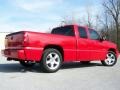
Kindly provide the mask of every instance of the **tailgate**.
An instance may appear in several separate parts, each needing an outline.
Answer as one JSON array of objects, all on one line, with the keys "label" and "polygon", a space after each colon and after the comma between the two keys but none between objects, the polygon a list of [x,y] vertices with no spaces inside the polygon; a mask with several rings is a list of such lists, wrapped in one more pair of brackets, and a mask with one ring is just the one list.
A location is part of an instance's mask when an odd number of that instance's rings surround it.
[{"label": "tailgate", "polygon": [[15,48],[22,47],[23,46],[24,38],[24,32],[22,31],[20,32],[13,33],[6,35],[5,42],[5,47],[6,49]]}]

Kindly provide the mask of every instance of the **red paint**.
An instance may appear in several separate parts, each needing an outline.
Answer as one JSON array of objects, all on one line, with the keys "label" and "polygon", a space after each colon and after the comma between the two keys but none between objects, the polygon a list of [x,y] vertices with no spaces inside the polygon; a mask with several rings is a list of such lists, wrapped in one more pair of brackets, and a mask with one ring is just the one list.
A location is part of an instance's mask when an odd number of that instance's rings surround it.
[{"label": "red paint", "polygon": [[10,34],[6,36],[6,39],[5,50],[3,50],[3,52],[4,56],[15,59],[16,60],[28,60],[35,61],[39,62],[40,61],[44,50],[46,46],[51,45],[58,46],[62,48],[63,49],[64,61],[64,62],[71,61],[83,61],[88,60],[86,61],[99,60],[104,60],[109,49],[113,49],[116,53],[117,57],[118,56],[118,52],[117,47],[116,45],[110,42],[106,41],[95,40],[91,40],[90,37],[88,30],[88,27],[83,27],[86,29],[88,37],[87,39],[81,38],[80,37],[78,33],[78,25],[73,25],[75,36],[68,36],[58,35],[43,33],[33,32],[27,31],[23,31],[15,33]]}]

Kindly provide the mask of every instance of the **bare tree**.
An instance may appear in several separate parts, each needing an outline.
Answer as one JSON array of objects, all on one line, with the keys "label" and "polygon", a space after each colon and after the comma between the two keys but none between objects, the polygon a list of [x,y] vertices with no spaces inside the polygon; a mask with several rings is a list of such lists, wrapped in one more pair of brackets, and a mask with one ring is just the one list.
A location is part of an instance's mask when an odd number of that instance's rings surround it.
[{"label": "bare tree", "polygon": [[109,23],[110,21],[108,17],[108,13],[106,11],[104,12],[103,13],[101,17],[99,15],[98,17],[98,21],[101,25],[102,26],[101,31],[101,32],[103,35],[104,37],[105,35],[107,39],[110,40],[110,34],[109,36],[110,28],[110,24]]},{"label": "bare tree", "polygon": [[[77,25],[81,24],[79,25],[85,25],[89,27],[93,28],[93,19],[92,21],[93,18],[92,13],[92,9],[89,7],[85,7],[85,14],[83,15],[80,14],[81,12],[72,11],[69,15],[63,16],[62,17],[63,19],[61,23],[64,24],[79,24]],[[78,17],[79,16],[81,17]]]},{"label": "bare tree", "polygon": [[69,15],[63,16],[62,17],[62,22],[61,20],[60,25],[65,25],[76,24],[76,18],[75,20],[76,16],[76,12],[74,12],[72,11]]},{"label": "bare tree", "polygon": [[87,21],[86,20],[87,26],[89,26],[91,29],[93,27],[92,16],[92,9],[90,7],[86,7],[86,9]]},{"label": "bare tree", "polygon": [[[119,32],[120,27],[120,23],[119,25],[120,19],[120,0],[107,0],[105,1],[104,1],[103,5],[108,14],[111,16],[115,23],[115,27],[117,32],[117,42],[118,46],[120,46],[120,40],[119,42],[120,34],[120,30]],[[119,49],[120,49],[120,48],[119,48]]]}]

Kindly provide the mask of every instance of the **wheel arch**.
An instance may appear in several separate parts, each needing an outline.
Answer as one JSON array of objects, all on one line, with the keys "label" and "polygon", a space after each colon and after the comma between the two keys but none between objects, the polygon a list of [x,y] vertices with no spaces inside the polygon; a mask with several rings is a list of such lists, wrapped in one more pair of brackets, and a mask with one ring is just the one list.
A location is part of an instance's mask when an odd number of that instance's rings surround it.
[{"label": "wheel arch", "polygon": [[57,50],[61,53],[63,61],[64,61],[64,51],[62,47],[58,45],[57,45],[49,44],[51,45],[46,45],[43,50],[43,51],[47,49],[52,48]]},{"label": "wheel arch", "polygon": [[117,49],[111,48],[107,51],[111,51],[115,53],[116,54],[117,53],[116,50]]}]

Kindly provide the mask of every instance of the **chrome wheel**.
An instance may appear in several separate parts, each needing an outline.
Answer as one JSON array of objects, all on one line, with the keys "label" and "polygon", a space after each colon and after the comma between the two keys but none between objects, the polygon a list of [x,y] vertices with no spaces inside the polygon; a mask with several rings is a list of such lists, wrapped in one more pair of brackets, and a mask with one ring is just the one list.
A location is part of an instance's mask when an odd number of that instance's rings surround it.
[{"label": "chrome wheel", "polygon": [[43,52],[42,61],[40,62],[41,68],[44,72],[51,73],[55,72],[59,70],[62,64],[62,60],[63,60],[61,53],[56,49],[50,48],[48,49],[47,49]]},{"label": "chrome wheel", "polygon": [[114,64],[114,63],[116,60],[116,58],[114,54],[110,53],[108,53],[105,60],[106,64],[110,65]]},{"label": "chrome wheel", "polygon": [[111,51],[109,51],[106,56],[106,59],[101,61],[103,65],[107,66],[111,66],[115,65],[117,61],[117,57],[115,53]]},{"label": "chrome wheel", "polygon": [[56,70],[60,65],[60,61],[61,63],[60,58],[58,54],[53,52],[54,53],[49,53],[47,57],[46,58],[46,64],[49,69],[54,70]]}]

